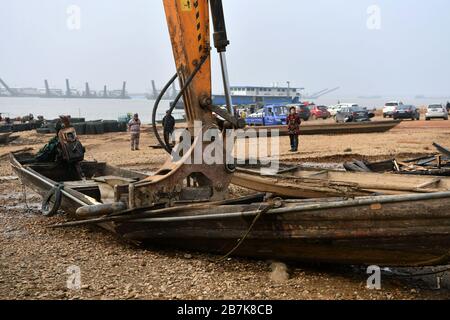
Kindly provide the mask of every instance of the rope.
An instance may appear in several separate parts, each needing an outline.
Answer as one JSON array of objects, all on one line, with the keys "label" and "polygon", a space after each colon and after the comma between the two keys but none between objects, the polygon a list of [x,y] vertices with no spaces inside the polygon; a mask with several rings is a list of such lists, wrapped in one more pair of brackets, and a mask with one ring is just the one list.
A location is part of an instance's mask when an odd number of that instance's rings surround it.
[{"label": "rope", "polygon": [[427,276],[435,275],[443,273],[450,271],[450,267],[445,269],[437,271],[415,274],[397,273],[391,272],[392,277],[393,276],[408,278],[411,278]]},{"label": "rope", "polygon": [[258,214],[253,220],[250,226],[244,235],[238,242],[235,247],[234,247],[226,254],[220,258],[215,261],[215,263],[219,263],[224,261],[237,250],[246,239],[247,237],[250,233],[256,223],[262,215],[266,213],[275,206],[273,205],[275,204],[271,204],[265,208],[261,210],[260,209],[262,205],[262,203],[258,209],[260,211]]}]

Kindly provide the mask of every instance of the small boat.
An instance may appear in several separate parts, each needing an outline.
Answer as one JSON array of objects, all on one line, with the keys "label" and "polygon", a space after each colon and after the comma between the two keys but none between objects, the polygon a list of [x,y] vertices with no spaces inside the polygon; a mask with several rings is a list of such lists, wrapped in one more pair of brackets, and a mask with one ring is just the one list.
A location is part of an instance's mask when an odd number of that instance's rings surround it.
[{"label": "small boat", "polygon": [[[80,165],[84,180],[78,175],[79,171],[73,170],[60,163],[37,163],[32,154],[19,153],[10,155],[10,162],[14,171],[23,183],[44,197],[43,212],[49,212],[48,208],[60,203],[60,207],[73,220],[53,227],[72,227],[80,225],[96,225],[109,230],[126,239],[146,245],[157,246],[208,252],[215,254],[279,260],[348,264],[390,266],[418,266],[441,265],[449,263],[450,231],[450,192],[441,192],[347,198],[342,197],[300,200],[268,199],[262,194],[216,202],[181,203],[169,208],[159,203],[147,208],[129,209],[121,200],[126,195],[129,183],[146,178],[144,174],[110,166],[104,163],[83,161]],[[99,206],[104,206],[106,210],[99,215]],[[112,213],[111,208],[118,209]]]},{"label": "small boat", "polygon": [[0,135],[0,144],[6,144],[10,141],[9,140],[11,133],[3,133],[1,134]]},{"label": "small boat", "polygon": [[407,175],[394,175],[387,173],[359,172],[348,172],[344,171],[315,169],[301,166],[294,166],[279,170],[277,174],[263,175],[261,169],[254,169],[238,168],[232,179],[232,183],[239,186],[262,192],[270,192],[277,196],[297,198],[322,198],[342,196],[343,197],[352,197],[372,195],[391,195],[413,193],[430,193],[450,190],[450,178],[444,177],[431,177]]},{"label": "small boat", "polygon": [[[386,132],[394,128],[402,122],[397,120],[395,121],[381,121],[363,122],[341,123],[319,124],[302,124],[300,129],[301,135],[333,135],[344,134],[367,133],[379,133]],[[274,130],[278,130],[278,136],[288,136],[287,125],[274,125],[272,126],[247,126],[247,131],[251,132],[255,131],[256,133],[263,132],[267,135],[273,134]]]},{"label": "small boat", "polygon": [[0,145],[3,144],[7,144],[14,140],[18,138],[18,136],[11,136],[12,133],[0,133]]}]

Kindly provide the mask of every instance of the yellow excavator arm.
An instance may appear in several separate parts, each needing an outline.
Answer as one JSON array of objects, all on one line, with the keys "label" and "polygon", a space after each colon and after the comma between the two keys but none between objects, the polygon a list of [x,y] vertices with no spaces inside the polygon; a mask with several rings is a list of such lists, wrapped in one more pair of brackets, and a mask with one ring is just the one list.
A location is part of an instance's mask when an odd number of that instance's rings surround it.
[{"label": "yellow excavator arm", "polygon": [[[164,88],[156,102],[153,111],[153,127],[156,137],[162,146],[170,153],[167,141],[162,141],[155,124],[156,111],[160,100],[173,81],[178,77],[180,83],[181,91],[170,108],[169,113],[173,111],[179,99],[183,96],[188,130],[191,134],[191,145],[188,151],[183,150],[179,158],[172,156],[156,174],[129,186],[129,208],[148,206],[157,203],[166,203],[170,205],[192,201],[211,201],[224,200],[228,195],[228,187],[234,167],[234,163],[227,163],[229,152],[224,149],[222,163],[207,164],[196,162],[194,158],[198,150],[204,151],[211,142],[203,141],[202,136],[211,129],[222,131],[222,139],[226,139],[223,129],[240,128],[245,127],[245,121],[233,115],[225,53],[229,43],[227,36],[222,5],[222,0],[163,0],[176,66],[177,73]],[[227,105],[227,111],[213,105],[211,87],[211,64],[210,55],[211,51],[210,32],[210,8],[214,30],[214,45],[220,56],[223,82]],[[225,120],[219,123],[213,116],[213,111]],[[196,123],[201,123],[201,130],[195,130]]]},{"label": "yellow excavator arm", "polygon": [[209,14],[208,0],[163,0],[177,71],[181,89],[186,84],[186,80],[192,75],[194,71],[203,60],[203,64],[200,69],[183,95],[185,106],[186,118],[188,122],[188,127],[193,127],[193,121],[201,121],[204,123],[210,123],[213,121],[211,113],[200,106],[200,99],[203,97],[211,97],[211,73],[210,50],[210,37]]}]

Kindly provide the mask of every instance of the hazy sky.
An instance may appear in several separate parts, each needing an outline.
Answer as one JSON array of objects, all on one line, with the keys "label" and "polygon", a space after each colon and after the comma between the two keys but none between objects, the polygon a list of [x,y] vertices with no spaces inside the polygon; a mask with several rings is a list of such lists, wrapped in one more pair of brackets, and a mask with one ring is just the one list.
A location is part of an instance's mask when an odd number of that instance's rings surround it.
[{"label": "hazy sky", "polygon": [[[450,1],[443,0],[224,0],[224,7],[231,46],[227,52],[231,83],[235,85],[269,85],[275,82],[283,84],[289,79],[293,86],[304,86],[308,92],[340,86],[342,94],[409,94],[450,95]],[[167,28],[161,0],[0,0],[0,76],[12,86],[43,86],[43,79],[47,78],[53,87],[64,88],[64,78],[70,78],[73,86],[82,87],[87,79],[92,88],[99,90],[106,84],[119,89],[123,80],[127,80],[130,92],[143,92],[149,88],[151,79],[155,79],[160,87],[175,71]],[[67,7],[75,5],[81,9],[80,30],[70,30],[67,25],[68,16]],[[215,92],[221,92],[217,59],[213,69]]]}]

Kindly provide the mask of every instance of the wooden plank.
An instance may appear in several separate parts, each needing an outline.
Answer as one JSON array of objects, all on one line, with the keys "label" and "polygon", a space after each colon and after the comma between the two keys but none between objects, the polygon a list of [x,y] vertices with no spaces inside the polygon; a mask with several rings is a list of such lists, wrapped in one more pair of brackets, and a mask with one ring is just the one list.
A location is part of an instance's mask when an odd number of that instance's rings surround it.
[{"label": "wooden plank", "polygon": [[443,180],[440,178],[436,178],[428,182],[420,184],[420,185],[416,187],[419,189],[426,188],[432,185],[440,183]]}]

